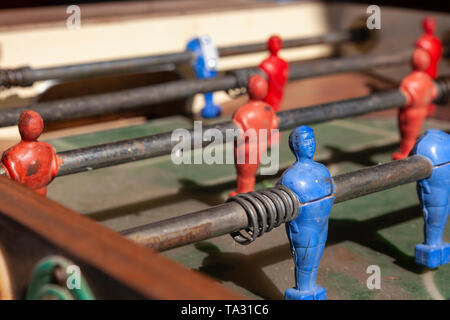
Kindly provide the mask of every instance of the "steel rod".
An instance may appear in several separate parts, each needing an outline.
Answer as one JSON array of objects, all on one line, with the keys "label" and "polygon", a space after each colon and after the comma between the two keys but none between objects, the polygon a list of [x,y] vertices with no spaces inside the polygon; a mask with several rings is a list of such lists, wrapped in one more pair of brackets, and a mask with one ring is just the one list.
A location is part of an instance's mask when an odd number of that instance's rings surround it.
[{"label": "steel rod", "polygon": [[[0,70],[0,86],[8,87],[15,86],[29,86],[38,81],[57,79],[60,80],[77,79],[100,76],[111,74],[120,74],[142,72],[149,68],[162,65],[175,65],[190,62],[194,57],[193,53],[189,51],[174,53],[104,61],[43,68],[37,68],[25,67],[14,69],[8,69]],[[296,38],[283,41],[283,48],[290,48],[320,44],[335,44],[350,41],[360,42],[368,38],[369,35],[366,28],[359,28],[342,31],[332,32],[324,35],[314,36],[306,38]],[[221,57],[265,51],[267,50],[266,42],[260,42],[243,45],[237,45],[218,48],[218,52]]]},{"label": "steel rod", "polygon": [[406,98],[403,93],[396,89],[381,92],[377,92],[366,96],[338,101],[306,107],[277,112],[279,119],[279,130],[288,130],[300,125],[314,124],[347,117],[356,116],[372,112],[400,107],[406,104]]},{"label": "steel rod", "polygon": [[[0,110],[0,127],[10,126],[16,124],[20,113],[25,110],[31,109],[41,114],[45,122],[51,122],[110,114],[139,108],[189,97],[195,94],[232,89],[245,86],[248,75],[255,73],[259,69],[240,69],[231,74],[207,80],[183,80],[102,94],[90,95],[47,102],[37,103],[29,106],[6,108]],[[354,58],[336,59],[327,59],[315,62],[291,66],[290,80],[305,78],[348,71],[353,71],[406,62],[410,60],[410,50],[409,55],[404,53],[380,55],[366,55]]]},{"label": "steel rod", "polygon": [[[357,28],[343,31],[331,32],[324,35],[313,36],[305,38],[298,38],[283,40],[283,48],[285,49],[305,46],[323,44],[335,44],[352,41],[359,42],[365,40],[369,37],[369,33],[367,32],[367,28]],[[266,42],[259,42],[245,45],[238,45],[218,48],[218,52],[221,57],[259,52],[268,50]]]},{"label": "steel rod", "polygon": [[[178,141],[172,141],[172,132],[168,132],[159,134],[105,144],[82,148],[58,153],[58,157],[63,161],[58,172],[58,176],[62,176],[75,173],[112,166],[129,162],[161,156],[170,154]],[[201,130],[216,129],[225,135],[227,129],[238,130],[238,127],[232,122],[224,122],[215,125],[203,126]],[[189,129],[192,150],[196,147],[202,147],[210,143],[210,141],[203,141],[201,136],[197,137],[194,133],[194,129]]]},{"label": "steel rod", "polygon": [[[172,141],[172,131],[160,134],[125,140],[61,152],[57,153],[62,161],[58,174],[60,176],[107,167],[124,163],[170,154],[178,141]],[[402,106],[406,104],[406,96],[398,90],[388,90],[363,97],[339,101],[307,107],[278,112],[280,130],[288,130],[300,125],[308,125],[348,117],[360,115],[368,113]],[[450,77],[436,79],[438,91],[437,101],[449,95],[450,85]],[[240,130],[233,122],[228,121],[200,128],[203,132],[214,127],[225,135],[227,129]],[[201,143],[195,143],[194,130],[190,128],[189,132],[192,140],[190,145],[191,149],[207,145],[210,141],[201,141]]]},{"label": "steel rod", "polygon": [[243,229],[249,224],[248,218],[244,209],[237,202],[229,202],[196,212],[150,224],[141,226],[121,232],[125,236],[138,243],[159,251],[166,250],[195,242],[226,234]]},{"label": "steel rod", "polygon": [[378,55],[371,54],[340,58],[321,59],[319,60],[292,66],[290,69],[290,73],[289,80],[297,80],[306,78],[323,76],[324,75],[362,70],[381,67],[387,67],[404,63],[408,63],[411,59],[413,49],[409,49],[400,51]]},{"label": "steel rod", "polygon": [[[162,251],[234,232],[248,228],[249,224],[246,212],[240,205],[234,202],[229,202],[196,212],[122,231],[121,234],[138,243],[156,250]],[[390,162],[366,168],[334,177],[335,191],[334,196],[337,203],[395,187],[429,177],[432,172],[432,164],[427,158],[420,156],[414,156],[404,159]]]},{"label": "steel rod", "polygon": [[401,185],[406,184],[429,177],[431,175],[433,167],[431,163],[427,158],[420,156],[413,156],[407,158],[361,169],[348,173],[339,175],[333,178],[335,185],[335,203],[343,202],[349,200],[369,194],[392,188]]},{"label": "steel rod", "polygon": [[238,87],[238,83],[235,76],[226,76],[208,80],[181,80],[172,82],[109,93],[91,95],[75,98],[70,98],[59,100],[34,104],[29,106],[0,109],[0,127],[15,125],[22,111],[30,109],[36,111],[41,115],[45,122],[51,122],[95,116],[121,112],[147,106],[188,97],[196,93],[208,92],[212,91],[232,89]]},{"label": "steel rod", "polygon": [[164,65],[168,65],[179,64],[185,62],[189,62],[193,57],[191,52],[185,51],[187,52],[176,53],[165,55],[158,55],[134,58],[130,59],[122,59],[109,61],[88,63],[81,64],[37,69],[33,69],[33,82],[55,79],[62,80],[76,79],[101,76],[113,74],[124,74],[139,73],[147,71],[148,68]]}]

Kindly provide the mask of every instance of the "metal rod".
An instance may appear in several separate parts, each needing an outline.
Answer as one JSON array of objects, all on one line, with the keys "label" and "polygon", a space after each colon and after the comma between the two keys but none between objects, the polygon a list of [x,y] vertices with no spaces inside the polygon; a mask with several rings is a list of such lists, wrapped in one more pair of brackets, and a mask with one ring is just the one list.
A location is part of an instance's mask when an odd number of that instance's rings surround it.
[{"label": "metal rod", "polygon": [[[335,44],[352,41],[359,42],[365,40],[369,37],[368,28],[357,28],[343,31],[331,32],[324,35],[313,36],[305,38],[298,38],[283,40],[283,48],[285,49],[305,46],[323,44]],[[219,56],[223,57],[228,56],[259,52],[268,50],[266,42],[258,42],[260,43],[255,43],[243,45],[238,45],[218,48]]]},{"label": "metal rod", "polygon": [[380,92],[377,92],[366,96],[338,101],[306,107],[277,112],[279,119],[279,130],[288,130],[300,125],[310,124],[314,124],[347,117],[356,116],[372,112],[400,107],[405,105],[407,101],[405,95],[397,89]]},{"label": "metal rod", "polygon": [[[138,243],[160,251],[170,249],[248,228],[249,224],[246,212],[243,207],[233,201],[200,211],[188,214],[122,231],[121,234]],[[432,164],[427,158],[420,156],[415,156],[366,168],[334,177],[335,191],[335,203],[341,202],[416,181],[430,176],[432,172]]]},{"label": "metal rod", "polygon": [[167,250],[173,248],[226,234],[243,229],[248,226],[249,222],[246,212],[237,202],[229,202],[200,211],[173,218],[123,231],[121,234],[138,243],[159,251]]},{"label": "metal rod", "polygon": [[39,113],[45,122],[53,122],[116,113],[169,101],[185,98],[197,93],[231,89],[238,87],[236,77],[232,76],[226,76],[208,80],[183,80],[126,90],[103,94],[90,95],[76,98],[70,98],[59,100],[34,104],[29,106],[0,109],[0,127],[10,126],[17,124],[19,116],[22,111],[30,109]]},{"label": "metal rod", "polygon": [[408,49],[400,51],[378,55],[371,54],[340,58],[321,59],[316,61],[293,66],[290,69],[290,80],[297,80],[306,78],[323,76],[324,75],[362,70],[380,67],[385,67],[407,63],[411,60],[413,49]]},{"label": "metal rod", "polygon": [[[172,141],[172,131],[160,134],[125,140],[57,153],[62,162],[57,176],[67,175],[120,164],[170,154],[178,141]],[[307,125],[324,122],[341,118],[350,117],[387,109],[400,107],[406,104],[406,96],[398,90],[388,90],[363,97],[339,101],[307,107],[278,112],[280,130],[288,130],[300,125]],[[438,91],[437,101],[449,94],[450,86],[450,77],[436,79]],[[240,130],[231,120],[213,125],[200,127],[202,132],[212,128],[218,129],[221,133],[226,134],[226,129]],[[203,139],[194,135],[194,129],[189,129],[191,140],[190,147],[192,151],[197,147],[202,147],[212,142],[203,140],[199,143],[195,143],[195,139]]]},{"label": "metal rod", "polygon": [[431,175],[433,167],[431,163],[427,158],[420,156],[413,156],[402,160],[394,161],[378,165],[365,168],[348,173],[339,175],[333,178],[335,185],[335,203],[346,201],[369,194],[381,191],[429,177]]},{"label": "metal rod", "polygon": [[[0,127],[10,126],[16,124],[21,112],[25,110],[30,109],[40,113],[45,122],[51,122],[110,114],[139,108],[189,97],[196,94],[245,87],[248,76],[261,70],[255,68],[235,70],[234,73],[212,79],[202,80],[181,80],[172,82],[103,94],[90,95],[47,102],[37,103],[29,106],[6,108],[0,110]],[[365,55],[353,58],[337,59],[325,59],[321,61],[292,66],[290,72],[290,80],[298,79],[342,72],[354,71],[401,63],[408,62],[411,56],[411,49],[393,54],[378,55]]]},{"label": "metal rod", "polygon": [[149,68],[164,65],[168,65],[179,64],[185,62],[189,62],[193,56],[191,52],[188,51],[184,52],[167,55],[160,55],[141,57],[129,59],[123,59],[101,62],[86,63],[82,64],[37,69],[33,69],[33,82],[55,79],[61,80],[78,79],[89,77],[94,77],[115,74],[122,74],[141,73],[149,70]]},{"label": "metal rod", "polygon": [[[175,65],[190,62],[194,57],[193,53],[189,51],[140,57],[97,62],[70,65],[35,69],[30,67],[25,67],[14,69],[8,69],[0,70],[0,86],[8,87],[15,86],[31,86],[34,82],[54,79],[65,80],[99,76],[111,74],[120,74],[142,72],[151,67],[162,65]],[[319,44],[336,44],[342,42],[351,41],[360,42],[368,38],[367,28],[358,28],[342,31],[329,33],[324,35],[314,36],[306,38],[296,38],[283,41],[283,48],[291,48]],[[267,50],[266,42],[261,42],[244,45],[239,45],[223,47],[218,48],[219,56],[223,57],[227,56],[259,52]]]},{"label": "metal rod", "polygon": [[[172,132],[167,132],[159,134],[105,144],[82,148],[58,153],[58,157],[63,161],[57,174],[60,176],[112,166],[124,163],[166,155],[170,154],[178,141],[172,141]],[[236,130],[240,129],[232,122],[225,122],[214,125],[202,126],[202,132],[211,129],[216,129],[225,135],[227,129]],[[197,136],[194,132],[194,128],[189,130],[191,141],[191,149],[203,147],[212,141],[203,141],[201,136]]]}]

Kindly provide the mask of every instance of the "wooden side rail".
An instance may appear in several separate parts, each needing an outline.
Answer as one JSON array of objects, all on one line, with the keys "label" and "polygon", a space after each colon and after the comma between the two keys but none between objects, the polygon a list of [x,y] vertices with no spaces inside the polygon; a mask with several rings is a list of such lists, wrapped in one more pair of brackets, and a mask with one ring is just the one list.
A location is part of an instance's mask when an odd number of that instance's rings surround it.
[{"label": "wooden side rail", "polygon": [[151,250],[136,244],[99,224],[4,177],[0,177],[0,299],[22,299],[26,297],[33,271],[39,261],[50,256],[60,256],[70,261],[79,268],[96,299],[240,299],[241,297],[205,276],[169,260]]}]

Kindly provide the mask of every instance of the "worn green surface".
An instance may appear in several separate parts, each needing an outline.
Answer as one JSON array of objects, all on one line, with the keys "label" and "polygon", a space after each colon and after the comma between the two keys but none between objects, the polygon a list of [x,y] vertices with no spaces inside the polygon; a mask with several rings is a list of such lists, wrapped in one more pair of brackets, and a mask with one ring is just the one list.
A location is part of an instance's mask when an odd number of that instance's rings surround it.
[{"label": "worn green surface", "polygon": [[[423,222],[413,183],[335,205],[331,214],[328,240],[319,271],[318,283],[328,289],[328,299],[429,299],[442,297],[450,299],[450,265],[431,271],[416,265],[413,260],[414,246],[423,240],[422,230]],[[173,165],[170,156],[166,156],[75,175],[58,178],[49,186],[49,197],[94,219],[115,230],[120,230],[202,209],[223,202],[234,187],[234,165]],[[228,235],[165,252],[166,256],[220,279],[223,283],[251,299],[281,299],[285,289],[293,285],[293,266],[286,237],[283,228],[278,228],[249,246],[237,246]],[[390,160],[390,156],[397,147],[398,140],[395,119],[348,119],[314,126],[318,147],[315,159],[327,165],[333,175]],[[143,125],[49,141],[57,147],[58,151],[168,131],[180,127],[188,127],[191,121],[181,117],[172,117],[162,120],[152,121]],[[369,290],[365,284],[370,275],[366,271],[369,265],[378,265],[381,270],[381,289]],[[284,170],[293,160],[287,142],[289,132],[283,132],[280,148],[280,170]],[[277,176],[260,176],[257,181],[257,189],[270,186],[277,181]],[[427,121],[426,128],[436,127],[448,130],[450,125],[441,122]],[[445,238],[450,242],[450,228],[447,227]],[[232,152],[231,145],[223,152]]]}]

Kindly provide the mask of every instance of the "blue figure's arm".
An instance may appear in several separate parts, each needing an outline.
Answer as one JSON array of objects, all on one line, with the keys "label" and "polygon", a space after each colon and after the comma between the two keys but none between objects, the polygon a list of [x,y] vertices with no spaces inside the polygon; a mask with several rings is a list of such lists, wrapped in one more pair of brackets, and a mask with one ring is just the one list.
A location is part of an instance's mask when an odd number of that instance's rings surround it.
[{"label": "blue figure's arm", "polygon": [[426,180],[425,180],[421,182],[422,191],[427,194],[431,194],[431,189],[428,181]]}]

